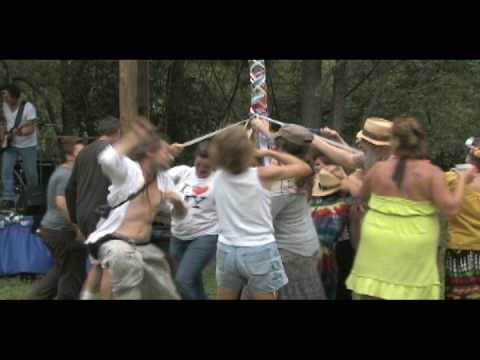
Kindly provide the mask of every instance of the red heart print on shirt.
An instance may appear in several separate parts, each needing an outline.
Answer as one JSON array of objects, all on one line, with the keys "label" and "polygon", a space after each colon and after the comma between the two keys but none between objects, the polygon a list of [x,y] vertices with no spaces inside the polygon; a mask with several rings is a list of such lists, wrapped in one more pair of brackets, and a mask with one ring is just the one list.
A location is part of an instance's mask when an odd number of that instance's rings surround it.
[{"label": "red heart print on shirt", "polygon": [[207,186],[195,186],[194,188],[193,186],[193,191],[197,196],[201,195],[205,193],[209,190],[209,187]]}]

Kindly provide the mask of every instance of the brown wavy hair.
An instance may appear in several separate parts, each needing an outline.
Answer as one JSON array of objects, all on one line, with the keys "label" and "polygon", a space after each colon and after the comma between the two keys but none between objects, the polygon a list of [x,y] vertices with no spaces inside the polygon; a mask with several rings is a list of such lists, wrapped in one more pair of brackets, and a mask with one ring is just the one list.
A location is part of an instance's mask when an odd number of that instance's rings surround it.
[{"label": "brown wavy hair", "polygon": [[249,167],[254,157],[255,147],[248,137],[247,131],[243,128],[238,126],[227,130],[219,134],[213,139],[209,148],[209,152],[215,166],[215,167],[223,169],[234,175],[238,175],[244,173]]},{"label": "brown wavy hair", "polygon": [[133,160],[139,162],[143,160],[143,159],[147,157],[147,153],[153,153],[157,151],[164,146],[168,146],[168,144],[160,134],[154,131],[150,136],[149,142],[142,143],[139,145],[131,152],[130,157]]},{"label": "brown wavy hair", "polygon": [[412,159],[428,159],[424,130],[417,118],[404,116],[395,118],[392,130],[392,142],[393,152],[399,159],[393,174],[392,179],[397,185],[401,189],[405,174],[407,160]]},{"label": "brown wavy hair", "polygon": [[206,141],[199,144],[195,152],[195,158],[197,158],[208,159],[210,156],[209,147],[210,149],[210,142]]},{"label": "brown wavy hair", "polygon": [[[309,164],[312,169],[314,169],[314,157],[313,153],[312,148],[309,144],[302,145],[298,145],[290,142],[284,138],[277,138],[275,141],[276,148],[289,154],[295,156]],[[312,175],[305,178],[297,179],[296,184],[298,188],[306,190],[310,194],[313,187],[313,181],[315,175],[313,171]]]}]

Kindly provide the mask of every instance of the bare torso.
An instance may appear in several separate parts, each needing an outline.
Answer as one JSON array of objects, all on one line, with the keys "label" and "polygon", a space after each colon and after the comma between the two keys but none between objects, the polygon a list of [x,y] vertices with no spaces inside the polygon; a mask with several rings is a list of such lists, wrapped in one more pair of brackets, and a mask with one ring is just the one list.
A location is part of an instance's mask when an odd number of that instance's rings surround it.
[{"label": "bare torso", "polygon": [[163,196],[162,192],[158,189],[157,182],[155,181],[149,185],[147,190],[146,190],[129,204],[128,210],[125,218],[122,224],[116,233],[125,236],[138,243],[142,243],[150,241],[152,232],[152,224],[156,214],[159,211]]}]

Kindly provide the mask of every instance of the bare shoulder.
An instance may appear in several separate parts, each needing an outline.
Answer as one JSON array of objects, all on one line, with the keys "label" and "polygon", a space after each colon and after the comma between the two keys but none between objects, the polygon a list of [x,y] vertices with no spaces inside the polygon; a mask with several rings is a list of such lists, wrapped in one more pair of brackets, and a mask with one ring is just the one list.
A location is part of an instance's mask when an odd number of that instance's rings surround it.
[{"label": "bare shoulder", "polygon": [[411,163],[411,167],[410,171],[416,181],[419,181],[427,186],[431,186],[433,181],[437,179],[444,179],[445,177],[443,170],[437,166],[433,164],[428,161],[415,161]]},{"label": "bare shoulder", "polygon": [[369,177],[380,174],[385,173],[390,171],[390,170],[393,166],[392,162],[389,160],[385,160],[383,161],[379,161],[374,164],[366,174],[367,177]]},{"label": "bare shoulder", "polygon": [[415,165],[418,170],[425,174],[429,174],[433,176],[440,176],[444,177],[444,172],[441,168],[436,165],[435,165],[428,161],[417,161]]}]

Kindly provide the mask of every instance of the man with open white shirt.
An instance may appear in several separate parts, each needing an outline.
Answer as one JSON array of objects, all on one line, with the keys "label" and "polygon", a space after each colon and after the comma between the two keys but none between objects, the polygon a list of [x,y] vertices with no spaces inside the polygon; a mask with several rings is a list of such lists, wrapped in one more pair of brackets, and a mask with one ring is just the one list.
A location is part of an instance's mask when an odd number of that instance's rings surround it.
[{"label": "man with open white shirt", "polygon": [[[172,280],[169,267],[163,252],[150,242],[154,216],[158,211],[168,209],[174,218],[182,218],[186,216],[187,211],[181,196],[177,193],[171,180],[165,172],[173,159],[169,145],[156,135],[153,127],[147,121],[139,120],[132,126],[132,130],[112,146],[107,146],[98,157],[103,173],[108,176],[112,183],[108,197],[108,203],[112,209],[106,215],[106,219],[100,222],[95,232],[90,235],[86,242],[93,258],[99,261],[103,269],[103,275],[109,278],[113,299],[175,299],[179,298]],[[127,158],[128,153],[134,160]],[[138,194],[133,198],[129,197],[133,194]]]},{"label": "man with open white shirt", "polygon": [[13,136],[10,145],[3,151],[2,162],[2,176],[3,188],[1,197],[2,201],[1,208],[15,208],[14,168],[18,157],[22,157],[22,164],[28,186],[38,186],[37,156],[37,147],[38,143],[37,128],[37,113],[35,108],[30,102],[24,102],[20,101],[21,91],[16,85],[8,85],[2,90],[3,102],[2,110],[6,123],[6,131],[11,132]]}]

